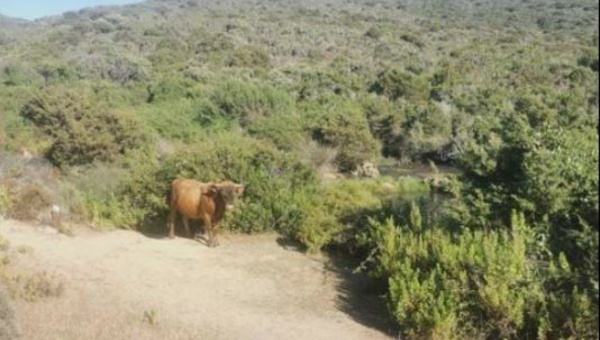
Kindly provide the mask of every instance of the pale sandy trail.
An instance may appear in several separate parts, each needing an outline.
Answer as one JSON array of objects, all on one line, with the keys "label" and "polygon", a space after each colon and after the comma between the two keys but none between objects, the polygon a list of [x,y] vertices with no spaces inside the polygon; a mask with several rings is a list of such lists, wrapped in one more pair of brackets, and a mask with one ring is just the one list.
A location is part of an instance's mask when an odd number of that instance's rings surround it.
[{"label": "pale sandy trail", "polygon": [[[344,283],[339,274],[326,269],[322,261],[313,260],[298,252],[287,250],[277,244],[275,235],[250,236],[234,235],[221,237],[221,247],[212,249],[190,239],[155,239],[130,231],[100,232],[81,228],[75,237],[41,232],[37,227],[14,221],[0,221],[0,234],[9,239],[13,246],[26,245],[33,248],[33,253],[20,256],[20,264],[64,276],[65,288],[62,297],[45,299],[34,303],[14,302],[23,340],[164,339],[309,339],[374,339],[391,339],[389,335],[350,315],[366,315],[376,319],[367,303],[357,307],[356,313],[346,312],[354,306],[339,307],[347,297],[338,289]],[[155,311],[156,325],[142,322],[144,311]]]}]

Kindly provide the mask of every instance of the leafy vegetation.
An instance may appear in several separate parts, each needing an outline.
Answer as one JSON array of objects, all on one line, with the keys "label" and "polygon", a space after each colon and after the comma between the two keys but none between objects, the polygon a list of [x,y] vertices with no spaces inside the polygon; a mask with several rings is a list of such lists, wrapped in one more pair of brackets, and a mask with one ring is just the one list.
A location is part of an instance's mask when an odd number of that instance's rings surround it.
[{"label": "leafy vegetation", "polygon": [[88,102],[88,95],[83,92],[73,91],[60,87],[56,88],[50,87],[43,94],[27,103],[22,109],[21,114],[24,118],[30,121],[52,140],[51,145],[46,154],[47,158],[57,166],[74,165],[83,165],[98,161],[113,161],[117,155],[125,153],[125,151],[140,148],[144,143],[145,137],[133,119],[108,112],[93,104]]},{"label": "leafy vegetation", "polygon": [[[0,214],[15,218],[34,219],[55,201],[66,207],[70,220],[142,230],[164,225],[169,182],[179,176],[207,181],[229,179],[247,185],[240,208],[228,216],[223,227],[242,232],[276,231],[302,242],[309,252],[339,250],[363,261],[362,268],[384,285],[391,316],[409,339],[597,339],[598,335],[598,0],[593,0],[309,1],[298,4],[284,0],[266,3],[156,0],[128,6],[87,9],[33,22],[0,18]],[[451,166],[461,173],[453,179],[425,181],[414,177],[367,179],[347,179],[358,165],[382,162],[404,166],[423,163]],[[53,175],[52,165],[20,160],[24,149],[60,168],[60,175]]]}]

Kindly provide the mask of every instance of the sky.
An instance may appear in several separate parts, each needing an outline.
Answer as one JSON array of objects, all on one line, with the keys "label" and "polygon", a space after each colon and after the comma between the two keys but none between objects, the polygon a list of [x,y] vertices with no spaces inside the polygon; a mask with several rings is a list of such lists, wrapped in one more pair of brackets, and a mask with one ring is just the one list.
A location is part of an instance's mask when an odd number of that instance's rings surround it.
[{"label": "sky", "polygon": [[45,16],[61,14],[67,11],[73,11],[88,7],[104,5],[119,5],[140,2],[143,0],[0,0],[0,14],[6,15],[8,16],[33,20]]}]

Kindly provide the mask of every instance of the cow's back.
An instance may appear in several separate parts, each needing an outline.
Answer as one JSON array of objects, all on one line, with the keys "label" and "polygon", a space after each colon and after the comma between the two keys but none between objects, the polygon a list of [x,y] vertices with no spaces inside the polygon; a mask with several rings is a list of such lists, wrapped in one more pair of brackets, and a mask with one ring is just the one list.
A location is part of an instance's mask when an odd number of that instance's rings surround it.
[{"label": "cow's back", "polygon": [[177,179],[172,182],[171,201],[171,208],[175,208],[180,213],[188,218],[199,218],[199,209],[202,192],[203,183],[194,180],[186,179]]}]

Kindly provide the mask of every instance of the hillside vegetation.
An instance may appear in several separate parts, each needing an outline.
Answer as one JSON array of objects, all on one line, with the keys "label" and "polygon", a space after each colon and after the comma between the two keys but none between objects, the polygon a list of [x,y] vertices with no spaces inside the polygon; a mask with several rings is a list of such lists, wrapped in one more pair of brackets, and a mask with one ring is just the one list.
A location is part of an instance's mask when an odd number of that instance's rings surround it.
[{"label": "hillside vegetation", "polygon": [[[362,261],[361,269],[383,284],[391,316],[407,339],[598,339],[598,0],[448,0],[344,1],[156,0],[122,7],[97,7],[30,22],[0,16],[0,214],[19,219],[43,219],[51,204],[60,204],[71,223],[85,222],[100,226],[164,231],[166,213],[165,197],[170,181],[181,176],[207,181],[227,179],[248,185],[239,209],[228,216],[222,228],[249,233],[276,231],[303,244],[309,252],[341,251]],[[446,165],[459,169],[461,174],[430,183],[413,177],[324,181],[335,172],[347,176],[365,162],[381,163]]]}]

